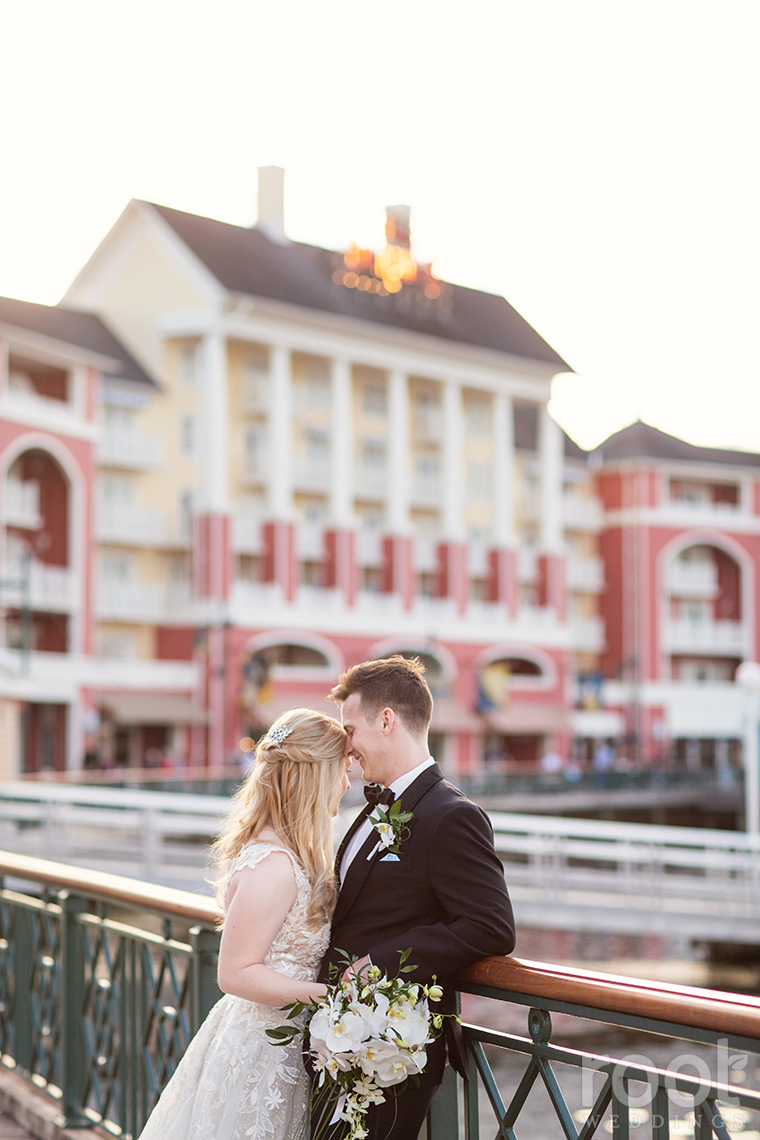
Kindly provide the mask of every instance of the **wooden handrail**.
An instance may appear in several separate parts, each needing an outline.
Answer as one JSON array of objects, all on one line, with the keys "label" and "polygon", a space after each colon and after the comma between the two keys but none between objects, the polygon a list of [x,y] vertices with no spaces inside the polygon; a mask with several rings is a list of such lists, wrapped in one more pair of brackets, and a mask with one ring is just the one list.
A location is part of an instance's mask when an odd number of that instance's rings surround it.
[{"label": "wooden handrail", "polygon": [[490,957],[459,973],[456,981],[465,992],[470,986],[489,987],[523,995],[580,1005],[627,1015],[760,1040],[760,1001],[748,996],[693,987],[677,986],[508,957]]},{"label": "wooden handrail", "polygon": [[37,882],[50,886],[145,910],[153,909],[188,922],[214,926],[220,917],[220,911],[214,900],[176,889],[156,885],[123,876],[89,870],[34,857],[22,856],[0,850],[0,874]]},{"label": "wooden handrail", "polygon": [[[461,972],[455,981],[465,992],[472,987],[487,987],[515,994],[574,1004],[596,1009],[753,1039],[760,1041],[760,1000],[745,995],[663,983],[508,957],[489,957]],[[83,869],[42,859],[0,851],[0,874],[53,887],[144,910],[153,910],[196,924],[214,926],[221,915],[215,901],[185,891],[163,887],[122,876]]]}]

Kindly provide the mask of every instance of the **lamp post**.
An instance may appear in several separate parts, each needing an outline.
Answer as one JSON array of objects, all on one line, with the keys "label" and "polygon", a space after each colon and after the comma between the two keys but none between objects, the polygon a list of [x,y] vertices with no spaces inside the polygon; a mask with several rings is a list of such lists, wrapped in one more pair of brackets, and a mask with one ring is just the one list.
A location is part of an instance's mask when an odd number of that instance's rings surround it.
[{"label": "lamp post", "polygon": [[743,661],[736,671],[736,682],[745,695],[746,712],[743,747],[745,796],[745,831],[752,836],[760,836],[760,664],[753,661]]}]

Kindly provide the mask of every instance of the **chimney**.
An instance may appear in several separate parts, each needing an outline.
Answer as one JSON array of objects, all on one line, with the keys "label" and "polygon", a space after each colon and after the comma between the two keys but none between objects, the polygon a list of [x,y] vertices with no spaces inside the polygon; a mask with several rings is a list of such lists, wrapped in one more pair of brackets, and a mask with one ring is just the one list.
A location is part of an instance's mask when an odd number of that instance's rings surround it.
[{"label": "chimney", "polygon": [[396,205],[386,207],[386,218],[385,231],[386,239],[389,245],[410,249],[411,244],[410,235],[410,207],[406,205]]},{"label": "chimney", "polygon": [[284,226],[284,169],[277,166],[258,167],[258,214],[256,226],[272,241],[283,243],[287,242]]}]

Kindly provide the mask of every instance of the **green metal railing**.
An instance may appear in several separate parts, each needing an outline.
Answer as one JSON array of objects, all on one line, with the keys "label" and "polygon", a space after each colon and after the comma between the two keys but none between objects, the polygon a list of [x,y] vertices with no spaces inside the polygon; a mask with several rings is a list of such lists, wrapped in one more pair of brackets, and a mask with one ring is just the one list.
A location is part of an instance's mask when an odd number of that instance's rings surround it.
[{"label": "green metal railing", "polygon": [[192,1036],[220,994],[216,982],[218,935],[215,926],[218,910],[211,900],[111,875],[101,874],[42,860],[0,853],[0,1051],[3,1063],[22,1073],[57,1101],[66,1127],[104,1124],[113,1135],[136,1136]]},{"label": "green metal railing", "polygon": [[[756,999],[496,957],[473,967],[457,981],[462,996],[470,1079],[462,1084],[449,1070],[430,1112],[429,1140],[478,1140],[481,1134],[503,1140],[543,1138],[632,1140],[634,1136],[679,1140],[693,1132],[695,1140],[760,1140],[760,1066],[749,1057],[760,1052],[760,1003]],[[3,1064],[20,1072],[55,1099],[67,1126],[104,1125],[113,1136],[135,1137],[199,1024],[217,999],[215,906],[210,900],[132,880],[0,852],[0,1050]],[[605,1050],[589,1046],[600,1033],[569,1038],[552,1030],[552,1014],[583,1020],[591,1030],[604,1029]],[[644,1039],[669,1043],[668,1061],[656,1063],[641,1052]],[[521,1009],[526,1011],[526,1034],[498,1025],[503,1014],[513,1021]],[[467,1006],[475,1000],[483,1026],[468,1022]],[[716,1063],[710,1072],[704,1056],[714,1052]]]}]

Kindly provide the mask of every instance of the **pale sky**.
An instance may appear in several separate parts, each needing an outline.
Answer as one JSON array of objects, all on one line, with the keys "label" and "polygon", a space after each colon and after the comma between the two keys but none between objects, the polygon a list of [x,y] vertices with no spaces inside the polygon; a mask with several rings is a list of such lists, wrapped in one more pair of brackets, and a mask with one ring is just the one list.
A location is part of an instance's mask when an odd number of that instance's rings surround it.
[{"label": "pale sky", "polygon": [[0,100],[4,111],[0,168],[0,294],[54,304],[132,196],[246,225],[256,220],[256,167],[273,163],[286,168],[286,230],[292,238],[334,248],[382,244],[385,205],[410,203],[415,253],[445,279],[504,294],[578,373],[555,381],[552,411],[577,442],[589,447],[638,416],[694,442],[760,451],[760,373],[753,339],[760,305],[759,3],[751,0],[388,0],[383,5],[344,0],[130,0],[0,0],[3,35]]}]

